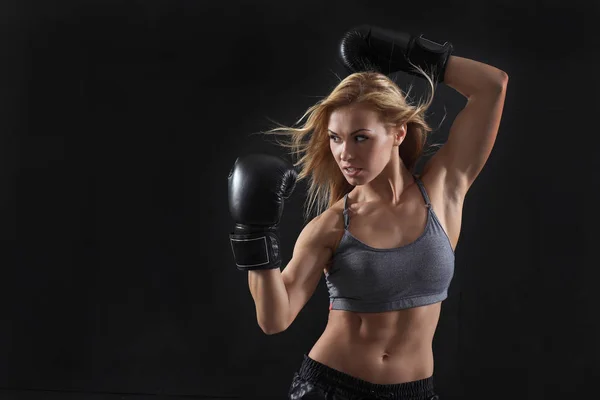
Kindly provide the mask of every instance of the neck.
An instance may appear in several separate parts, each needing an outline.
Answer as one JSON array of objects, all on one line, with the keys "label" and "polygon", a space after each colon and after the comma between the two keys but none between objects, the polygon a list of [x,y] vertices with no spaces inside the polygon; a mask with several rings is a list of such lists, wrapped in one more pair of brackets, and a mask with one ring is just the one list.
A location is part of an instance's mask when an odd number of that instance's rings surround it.
[{"label": "neck", "polygon": [[377,177],[367,184],[355,187],[354,191],[359,202],[380,202],[394,206],[402,202],[402,196],[407,187],[411,185],[414,181],[414,177],[406,167],[398,155],[394,156],[383,170]]}]

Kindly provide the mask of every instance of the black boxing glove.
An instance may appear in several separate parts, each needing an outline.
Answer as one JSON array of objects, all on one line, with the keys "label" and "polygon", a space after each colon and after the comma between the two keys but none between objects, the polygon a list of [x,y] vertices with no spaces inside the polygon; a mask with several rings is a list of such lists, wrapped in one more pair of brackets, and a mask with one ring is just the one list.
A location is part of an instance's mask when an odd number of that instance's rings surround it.
[{"label": "black boxing glove", "polygon": [[423,35],[416,36],[403,32],[395,32],[368,25],[362,25],[348,31],[344,34],[340,43],[339,54],[344,66],[352,73],[370,70],[374,70],[387,75],[399,71],[403,71],[413,75],[423,77],[420,73],[411,63],[421,68],[429,74],[434,76],[434,82],[443,82],[447,62],[454,50],[453,45],[447,41],[441,44],[423,37]]},{"label": "black boxing glove", "polygon": [[284,200],[290,196],[296,185],[297,173],[292,164],[278,157],[264,154],[251,154],[237,159],[229,174],[228,181],[229,205],[231,215],[235,223],[233,232],[229,235],[234,258],[237,268],[241,270],[273,269],[281,267],[280,243],[277,230],[283,210]]}]

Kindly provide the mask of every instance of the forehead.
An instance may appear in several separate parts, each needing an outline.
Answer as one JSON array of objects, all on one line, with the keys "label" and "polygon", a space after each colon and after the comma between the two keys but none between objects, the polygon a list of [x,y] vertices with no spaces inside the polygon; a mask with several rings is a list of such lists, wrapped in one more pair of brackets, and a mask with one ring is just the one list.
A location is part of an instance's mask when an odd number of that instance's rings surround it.
[{"label": "forehead", "polygon": [[340,129],[356,127],[360,128],[365,127],[368,125],[372,125],[381,123],[379,113],[370,106],[362,104],[364,105],[353,105],[341,107],[334,110],[331,114],[329,120],[329,128],[335,131],[335,128]]}]

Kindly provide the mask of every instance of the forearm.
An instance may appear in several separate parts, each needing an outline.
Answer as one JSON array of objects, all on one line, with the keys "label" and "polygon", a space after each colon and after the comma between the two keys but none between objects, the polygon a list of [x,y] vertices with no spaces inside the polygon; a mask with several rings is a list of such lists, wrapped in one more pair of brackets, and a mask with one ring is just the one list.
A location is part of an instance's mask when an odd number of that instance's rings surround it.
[{"label": "forearm", "polygon": [[248,281],[250,290],[256,306],[257,321],[262,330],[267,334],[273,334],[283,331],[287,326],[289,310],[289,300],[286,288],[281,275],[281,269],[260,270],[252,270],[248,271]]},{"label": "forearm", "polygon": [[450,56],[446,66],[444,77],[444,83],[468,98],[475,94],[482,93],[496,92],[504,88],[508,79],[508,75],[503,71],[497,68],[471,59],[455,56]]}]

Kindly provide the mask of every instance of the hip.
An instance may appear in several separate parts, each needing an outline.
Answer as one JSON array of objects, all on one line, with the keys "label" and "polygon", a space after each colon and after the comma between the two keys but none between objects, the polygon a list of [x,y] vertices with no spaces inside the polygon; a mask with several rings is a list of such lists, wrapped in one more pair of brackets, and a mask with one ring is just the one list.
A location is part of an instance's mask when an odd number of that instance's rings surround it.
[{"label": "hip", "polygon": [[434,391],[433,376],[418,380],[394,384],[375,384],[337,370],[315,360],[305,354],[303,362],[294,377],[288,392],[288,399],[293,400],[307,399],[320,400],[384,399],[391,400],[438,400],[439,396]]},{"label": "hip", "polygon": [[434,369],[434,358],[432,348],[411,350],[402,348],[387,352],[380,350],[376,347],[357,345],[350,343],[337,342],[326,338],[320,338],[307,355],[312,359],[331,368],[375,384],[395,384],[414,381],[427,378],[433,375]]}]

